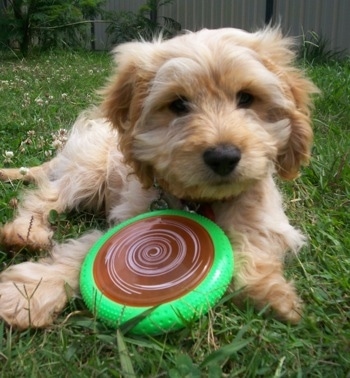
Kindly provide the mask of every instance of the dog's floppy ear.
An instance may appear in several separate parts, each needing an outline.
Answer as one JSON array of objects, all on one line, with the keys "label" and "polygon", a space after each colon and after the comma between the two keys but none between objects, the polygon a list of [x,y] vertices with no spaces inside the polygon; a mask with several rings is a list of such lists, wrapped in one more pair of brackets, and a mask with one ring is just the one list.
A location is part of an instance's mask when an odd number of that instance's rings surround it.
[{"label": "dog's floppy ear", "polygon": [[302,73],[296,70],[292,70],[284,73],[282,79],[285,83],[286,96],[290,98],[294,104],[293,108],[289,111],[288,117],[290,120],[290,135],[287,143],[279,152],[276,166],[278,174],[285,179],[292,179],[298,176],[301,165],[306,165],[309,161],[313,138],[313,132],[311,126],[311,110],[312,104],[310,95],[319,91],[309,80],[304,77]]},{"label": "dog's floppy ear", "polygon": [[104,115],[118,131],[119,135],[119,147],[123,154],[125,163],[129,165],[145,187],[151,186],[153,182],[153,173],[151,167],[145,165],[135,159],[132,148],[134,133],[134,129],[142,111],[144,99],[146,98],[149,89],[149,85],[154,75],[154,68],[151,62],[153,53],[153,44],[144,42],[131,42],[119,46],[113,51],[115,58],[117,69],[116,75],[112,76],[107,86],[99,92],[103,97],[103,101],[101,105],[102,111]]},{"label": "dog's floppy ear", "polygon": [[311,114],[312,102],[311,95],[319,92],[318,88],[308,79],[304,76],[303,72],[295,67],[295,39],[283,37],[280,28],[271,28],[269,27],[254,34],[258,42],[253,48],[259,52],[266,67],[277,75],[281,83],[282,89],[286,98],[291,105],[287,108],[287,116],[290,120],[290,135],[286,145],[282,146],[279,151],[276,164],[277,171],[280,176],[285,179],[292,179],[297,177],[301,165],[308,164],[313,138],[313,132],[311,126]]},{"label": "dog's floppy ear", "polygon": [[102,109],[106,116],[118,130],[122,133],[126,131],[138,117],[142,109],[141,105],[147,93],[148,85],[152,73],[147,69],[149,57],[152,50],[152,43],[138,42],[132,42],[117,46],[113,51],[116,67],[116,74],[110,78],[106,87],[99,92],[103,95]]}]

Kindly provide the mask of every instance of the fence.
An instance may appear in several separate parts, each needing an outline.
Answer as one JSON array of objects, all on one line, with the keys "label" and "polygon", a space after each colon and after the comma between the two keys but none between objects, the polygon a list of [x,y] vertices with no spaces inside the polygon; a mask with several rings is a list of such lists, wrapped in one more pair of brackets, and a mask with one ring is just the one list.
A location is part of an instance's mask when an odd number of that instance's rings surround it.
[{"label": "fence", "polygon": [[[289,35],[300,36],[310,31],[315,32],[327,40],[331,49],[336,50],[345,50],[350,54],[350,25],[348,18],[350,11],[350,0],[345,0],[174,0],[173,2],[160,8],[158,17],[164,16],[172,18],[178,21],[185,30],[197,30],[203,28],[235,27],[250,30],[254,30],[264,25],[271,16],[273,22],[280,22],[284,32]],[[112,11],[130,10],[135,12],[146,2],[142,0],[109,0],[106,5],[106,9]],[[102,49],[111,48],[105,31],[106,24],[96,24],[96,49]]]}]

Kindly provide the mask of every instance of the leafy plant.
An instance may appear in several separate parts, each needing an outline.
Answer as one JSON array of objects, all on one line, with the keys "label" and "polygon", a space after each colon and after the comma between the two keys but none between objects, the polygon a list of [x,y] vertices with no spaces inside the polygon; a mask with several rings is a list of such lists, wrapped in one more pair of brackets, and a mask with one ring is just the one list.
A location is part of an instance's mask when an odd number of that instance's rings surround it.
[{"label": "leafy plant", "polygon": [[310,31],[303,35],[301,47],[300,56],[305,62],[314,63],[322,63],[329,64],[333,60],[339,59],[343,55],[344,51],[331,50],[329,47],[329,41],[324,37],[312,31]]},{"label": "leafy plant", "polygon": [[49,2],[46,0],[10,0],[4,7],[2,14],[0,16],[0,41],[3,45],[13,48],[19,47],[22,54],[26,56],[33,45],[45,48],[60,45],[75,45],[83,43],[86,32],[86,28],[84,24],[84,20],[94,18],[102,12],[101,7],[104,0],[52,0]]},{"label": "leafy plant", "polygon": [[117,12],[110,15],[112,21],[107,28],[107,32],[112,38],[112,43],[115,44],[142,38],[145,40],[151,40],[156,35],[162,34],[163,38],[170,38],[181,30],[181,25],[174,19],[166,17],[162,17],[161,21],[159,21],[158,14],[159,8],[167,4],[172,2],[172,0],[148,0],[144,5],[140,7],[137,13],[126,11]]}]

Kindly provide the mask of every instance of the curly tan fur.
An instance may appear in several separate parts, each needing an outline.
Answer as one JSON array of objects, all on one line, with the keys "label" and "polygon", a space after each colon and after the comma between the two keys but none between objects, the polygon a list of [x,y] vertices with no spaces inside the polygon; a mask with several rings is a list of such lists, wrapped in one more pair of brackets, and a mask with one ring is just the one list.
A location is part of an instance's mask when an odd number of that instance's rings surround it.
[{"label": "curly tan fur", "polygon": [[[99,234],[95,232],[60,245],[53,242],[48,216],[51,209],[61,212],[73,209],[85,209],[96,212],[104,211],[111,225],[146,211],[159,192],[151,185],[157,180],[174,208],[181,208],[183,201],[208,202],[213,210],[217,224],[223,228],[232,242],[236,255],[237,269],[233,284],[244,296],[252,299],[258,308],[269,305],[279,318],[293,322],[298,321],[301,315],[301,303],[291,282],[287,282],[283,275],[283,262],[287,252],[298,253],[306,238],[290,224],[283,210],[282,199],[273,179],[275,173],[288,180],[296,177],[302,165],[308,162],[312,140],[310,121],[311,94],[318,90],[294,65],[293,41],[282,37],[279,30],[268,28],[253,34],[235,29],[204,30],[180,36],[168,41],[134,42],[121,45],[114,50],[117,70],[101,93],[104,99],[99,107],[81,115],[73,126],[66,146],[54,159],[40,167],[29,169],[26,178],[37,183],[38,188],[26,194],[13,221],[5,225],[1,231],[2,244],[16,248],[51,249],[50,255],[35,262],[26,262],[7,269],[0,274],[0,316],[10,324],[20,328],[48,326],[69,298],[79,291],[78,279],[80,266],[86,253]],[[21,179],[15,169],[0,171],[0,180]],[[213,150],[215,154],[214,163],[206,158]]]}]

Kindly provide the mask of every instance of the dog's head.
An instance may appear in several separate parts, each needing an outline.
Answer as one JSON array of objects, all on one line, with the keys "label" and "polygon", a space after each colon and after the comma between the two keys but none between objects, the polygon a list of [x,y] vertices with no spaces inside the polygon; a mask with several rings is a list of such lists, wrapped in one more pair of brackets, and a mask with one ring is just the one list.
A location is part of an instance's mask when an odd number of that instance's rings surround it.
[{"label": "dog's head", "polygon": [[282,178],[290,179],[297,176],[301,164],[308,162],[312,138],[310,123],[310,94],[317,91],[314,86],[300,71],[293,67],[294,55],[291,49],[293,42],[289,39],[283,38],[278,29],[267,29],[252,34],[236,29],[218,29],[186,34],[167,41],[137,42],[120,45],[115,50],[118,71],[104,91],[105,98],[102,107],[107,117],[120,132],[120,146],[126,163],[130,165],[145,187],[149,187],[156,178],[163,187],[177,197],[196,200],[208,200],[221,199],[237,195],[255,182],[269,175],[275,169]]}]

